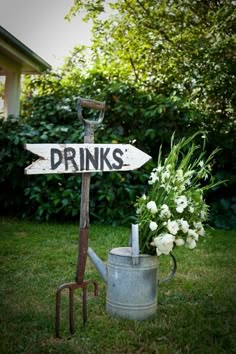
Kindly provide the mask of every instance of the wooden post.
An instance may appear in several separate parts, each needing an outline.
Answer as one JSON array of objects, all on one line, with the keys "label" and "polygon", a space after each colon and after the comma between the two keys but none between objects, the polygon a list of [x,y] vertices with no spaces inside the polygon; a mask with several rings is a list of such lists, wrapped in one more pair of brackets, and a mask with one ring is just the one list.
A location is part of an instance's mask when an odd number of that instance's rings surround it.
[{"label": "wooden post", "polygon": [[[78,253],[78,257],[76,275],[76,283],[83,283],[86,264],[88,245],[89,222],[89,203],[90,187],[91,173],[84,173],[82,176],[81,194],[80,215],[80,227],[79,236]],[[90,144],[94,143],[94,125],[88,122],[84,122],[85,130],[84,143],[88,143]]]},{"label": "wooden post", "polygon": [[[87,256],[88,246],[89,222],[89,194],[90,188],[91,172],[87,172],[82,175],[81,197],[80,220],[80,226],[78,250],[78,257],[76,275],[76,280],[77,284],[82,284],[84,281],[84,276]],[[103,121],[105,108],[105,103],[87,99],[80,98],[78,101],[78,115],[80,119],[83,123],[85,128],[84,143],[90,144],[94,144],[94,126],[99,124]],[[90,121],[83,118],[82,113],[82,107],[85,107],[100,110],[100,115],[98,121]]]}]

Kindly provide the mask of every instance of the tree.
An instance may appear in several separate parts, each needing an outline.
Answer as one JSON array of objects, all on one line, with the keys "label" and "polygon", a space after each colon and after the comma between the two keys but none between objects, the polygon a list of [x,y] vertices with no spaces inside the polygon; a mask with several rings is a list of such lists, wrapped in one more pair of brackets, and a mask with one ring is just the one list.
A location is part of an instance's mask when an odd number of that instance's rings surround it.
[{"label": "tree", "polygon": [[[236,160],[234,152],[236,148],[236,95],[235,91],[236,83],[236,2],[232,0],[127,0],[74,0],[74,4],[66,18],[70,18],[78,12],[84,13],[84,20],[93,20],[93,36],[90,59],[94,72],[99,73],[109,82],[118,81],[155,95],[162,95],[177,101],[181,100],[183,106],[201,114],[186,114],[184,129],[190,125],[208,132],[210,150],[219,145],[222,149],[217,161],[216,171],[220,175],[226,175],[233,190],[235,183]],[[227,210],[235,208],[235,199],[229,189],[217,194],[216,203],[222,197],[221,210],[227,205]],[[158,121],[158,115],[152,115],[152,121],[154,125],[155,135],[159,134],[154,123]],[[169,124],[170,116],[166,115],[165,126]],[[160,110],[157,104],[153,109]],[[229,202],[225,203],[224,198],[228,198]],[[148,114],[142,117],[148,119]]]},{"label": "tree", "polygon": [[[225,227],[230,224],[228,216],[223,220],[221,213],[223,208],[230,213],[235,207],[235,198],[231,192],[236,189],[233,174],[236,167],[235,152],[235,95],[234,91],[235,77],[234,67],[235,59],[235,30],[234,26],[235,8],[235,1],[163,0],[116,0],[108,1],[100,0],[76,1],[69,16],[78,11],[85,11],[86,18],[93,20],[93,40],[89,57],[85,57],[86,48],[76,47],[59,72],[31,78],[26,86],[23,107],[23,118],[16,127],[13,121],[3,123],[1,138],[6,149],[2,152],[3,180],[2,206],[11,208],[15,201],[10,200],[8,190],[12,190],[13,182],[17,191],[19,185],[27,183],[20,197],[19,211],[26,209],[21,207],[26,201],[30,202],[30,208],[26,211],[35,213],[38,219],[47,219],[60,216],[72,218],[79,213],[78,192],[79,188],[77,176],[38,176],[32,180],[25,180],[21,170],[21,176],[16,172],[33,158],[24,154],[24,160],[17,159],[17,164],[10,164],[8,170],[4,168],[10,156],[22,156],[23,143],[28,142],[36,143],[56,142],[61,143],[82,141],[83,128],[78,120],[76,103],[78,96],[106,101],[106,113],[104,124],[96,132],[96,141],[102,143],[118,142],[123,143],[136,140],[137,147],[154,157],[151,164],[156,162],[158,149],[162,143],[163,156],[168,153],[170,137],[174,131],[177,139],[202,129],[209,132],[208,145],[210,152],[218,146],[223,148],[215,164],[218,175],[227,173],[232,181],[229,189],[214,193],[211,201],[216,201],[218,209],[216,219],[223,223]],[[129,214],[127,207],[127,201],[133,202],[143,189],[149,166],[145,165],[144,169],[130,173],[97,175],[91,192],[91,214],[94,219],[104,222],[127,222]],[[231,225],[236,223],[233,216]],[[90,112],[84,112],[90,116]]]},{"label": "tree", "polygon": [[[108,79],[117,78],[124,82],[131,82],[142,88],[167,95],[177,95],[185,98],[203,111],[209,113],[217,114],[217,119],[222,117],[235,124],[233,120],[236,103],[236,96],[235,92],[236,76],[235,33],[236,3],[232,0],[161,0],[157,1],[149,0],[127,0],[111,1],[99,0],[95,1],[75,0],[68,17],[69,18],[78,12],[85,12],[85,20],[91,19],[93,23],[93,31],[92,58],[94,67],[105,75]],[[103,17],[106,10],[107,15]]]}]

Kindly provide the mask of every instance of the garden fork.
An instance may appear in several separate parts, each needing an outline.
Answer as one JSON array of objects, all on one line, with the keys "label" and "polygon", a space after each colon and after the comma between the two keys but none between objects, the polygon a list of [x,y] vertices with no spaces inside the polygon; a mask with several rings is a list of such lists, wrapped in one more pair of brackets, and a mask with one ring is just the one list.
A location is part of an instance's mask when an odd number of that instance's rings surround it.
[{"label": "garden fork", "polygon": [[[94,296],[98,295],[98,286],[95,280],[84,281],[84,276],[86,264],[88,246],[89,224],[89,194],[91,175],[88,171],[82,174],[81,198],[80,215],[80,225],[78,249],[78,256],[75,282],[63,284],[59,286],[56,292],[56,318],[55,323],[56,333],[56,337],[60,337],[60,319],[61,297],[61,292],[68,287],[69,291],[69,317],[70,333],[74,335],[74,291],[79,288],[81,288],[83,292],[83,299],[82,303],[83,313],[83,324],[85,325],[87,318],[87,288],[89,284],[93,284],[94,288]],[[105,107],[105,103],[92,100],[79,98],[78,101],[78,116],[85,128],[84,143],[89,144],[94,144],[94,127],[102,123],[104,117]],[[89,120],[84,118],[82,114],[82,107],[84,107],[101,110],[98,120]]]}]

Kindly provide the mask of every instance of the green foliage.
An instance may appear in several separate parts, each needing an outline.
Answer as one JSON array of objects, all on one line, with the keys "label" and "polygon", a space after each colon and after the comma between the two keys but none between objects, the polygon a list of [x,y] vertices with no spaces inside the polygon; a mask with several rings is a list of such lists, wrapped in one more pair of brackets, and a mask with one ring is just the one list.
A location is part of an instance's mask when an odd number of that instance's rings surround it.
[{"label": "green foliage", "polygon": [[[225,80],[224,76],[214,75],[232,70],[232,65],[234,58],[233,54],[235,47],[234,37],[235,33],[234,21],[235,17],[235,2],[231,0],[209,1],[196,0],[158,1],[154,4],[152,0],[139,1],[135,0],[108,1],[100,0],[98,6],[92,6],[93,1],[75,1],[68,17],[79,12],[85,15],[85,20],[92,19],[94,28],[92,48],[98,65],[104,65],[103,69],[111,75],[114,69],[114,76],[124,75],[123,79],[127,79],[128,74],[136,81],[142,82],[145,86],[149,84],[158,88],[163,88],[166,92],[169,82],[171,90],[179,84],[183,85],[180,90],[191,90],[195,87],[193,79],[199,82],[207,81],[209,87],[213,88],[212,80]],[[208,71],[202,71],[207,67]]]},{"label": "green foliage", "polygon": [[[66,176],[40,176],[28,177],[24,176],[24,168],[35,160],[36,157],[24,150],[24,143],[48,143],[75,142],[82,141],[82,137],[83,131],[75,110],[76,104],[76,100],[72,94],[73,92],[72,88],[63,86],[61,82],[60,77],[54,74],[50,74],[40,77],[36,77],[30,81],[25,94],[25,98],[22,111],[24,116],[20,119],[9,116],[7,120],[0,120],[1,129],[0,140],[2,146],[0,164],[2,171],[0,183],[1,189],[0,197],[1,205],[1,212],[17,213],[23,216],[32,216],[38,219],[48,219],[62,216],[63,215],[71,217],[78,213],[78,205],[76,210],[74,210],[74,206],[78,203],[80,187],[80,180],[74,176],[70,177]],[[65,192],[63,188],[67,182],[68,187]]]},{"label": "green foliage", "polygon": [[[158,141],[162,143],[169,140],[170,131],[177,130],[178,125],[181,130],[181,120],[186,118],[186,109],[180,109],[184,112],[179,112],[177,104],[174,100],[138,91],[131,86],[117,82],[109,83],[100,75],[94,74],[80,82],[80,96],[86,97],[92,95],[91,90],[94,98],[106,101],[107,109],[103,125],[95,131],[95,141],[102,143],[127,143],[136,139],[138,147],[155,157],[157,153]],[[61,91],[53,84],[55,94],[51,96],[51,89],[52,81],[44,82],[49,79],[44,77],[41,81],[33,81],[31,85],[38,91],[44,89],[46,94],[33,96],[26,104],[27,116],[27,121],[39,130],[38,138],[32,140],[28,138],[28,142],[59,142],[82,142],[83,128],[76,115],[75,95],[70,98],[62,98],[67,101],[68,111],[63,110],[64,106],[60,105],[61,99]],[[91,193],[91,217],[98,221],[112,223],[126,223],[132,213],[132,205],[140,191],[142,183],[146,176],[145,167],[138,172],[97,174],[92,178]],[[81,194],[74,190],[75,181],[80,181],[80,175],[75,176],[40,176],[28,177],[31,183],[26,189],[26,196],[27,202],[36,213],[38,219],[49,219],[64,212],[64,217],[78,216],[80,206],[78,199]],[[66,200],[67,206],[59,200],[64,200],[63,189],[68,196]],[[71,197],[77,193],[76,202]],[[164,123],[168,116],[169,126]],[[57,82],[61,89],[61,80]],[[43,121],[41,118],[44,113]],[[127,214],[127,205],[129,210]]]},{"label": "green foliage", "polygon": [[93,38],[91,51],[92,65],[95,71],[102,73],[109,80],[117,80],[130,83],[134,86],[169,97],[174,96],[181,97],[185,102],[190,104],[198,111],[205,113],[205,127],[210,133],[214,130],[214,135],[224,136],[225,141],[235,139],[236,133],[236,121],[235,112],[236,104],[235,87],[236,83],[235,40],[235,29],[236,7],[235,1],[231,0],[208,1],[194,0],[158,1],[154,4],[152,0],[115,0],[109,1],[102,0],[96,1],[96,6],[92,1],[74,0],[74,4],[68,16],[69,17],[79,12],[85,15],[85,19],[91,19],[93,23]]},{"label": "green foliage", "polygon": [[[110,82],[99,73],[92,71],[75,84],[71,84],[70,78],[64,73],[60,75],[51,74],[31,80],[25,90],[25,99],[22,105],[24,115],[20,120],[13,117],[5,121],[0,120],[1,128],[0,141],[2,146],[0,164],[2,170],[1,179],[1,212],[8,212],[33,217],[39,220],[49,220],[56,219],[65,220],[78,218],[80,209],[80,199],[81,175],[60,175],[24,176],[23,169],[37,157],[23,150],[23,143],[83,143],[83,127],[77,116],[76,103],[78,96],[91,98],[106,101],[106,110],[104,122],[95,132],[95,142],[104,143],[128,143],[136,140],[135,145],[152,156],[154,160],[137,171],[106,173],[98,173],[92,176],[90,203],[91,221],[113,224],[118,224],[128,223],[134,214],[134,204],[137,196],[144,192],[148,176],[157,159],[159,147],[162,143],[164,157],[169,151],[169,140],[174,130],[177,139],[207,127],[206,121],[202,115],[176,96],[168,97],[140,90],[129,84],[116,81]],[[209,150],[213,150],[218,144],[223,147],[219,160],[215,162],[214,172],[231,169],[230,156],[233,156],[232,141],[224,140],[217,130],[216,136],[213,131],[209,137]],[[84,115],[88,118],[98,114],[85,109]],[[230,189],[236,182],[231,178]],[[212,203],[218,198],[211,196]],[[234,225],[233,220],[227,225]]]},{"label": "green foliage", "polygon": [[210,223],[218,228],[229,229],[236,228],[236,199],[235,192],[236,178],[236,174],[229,171],[225,170],[223,171],[219,171],[216,176],[218,180],[226,179],[227,181],[226,186],[219,188],[217,187],[212,191],[208,193],[208,200],[211,206]]},{"label": "green foliage", "polygon": [[[87,47],[75,47],[71,56],[67,58],[59,73],[50,73],[30,79],[25,87],[22,113],[23,117],[20,122],[2,122],[1,140],[2,146],[0,166],[3,171],[1,179],[1,207],[9,210],[14,206],[21,214],[34,216],[38,219],[73,218],[79,215],[80,176],[45,176],[23,177],[23,168],[32,162],[33,156],[23,151],[22,144],[26,142],[31,143],[78,143],[83,141],[83,128],[77,118],[76,103],[78,96],[106,101],[106,113],[104,123],[95,133],[95,142],[106,143],[126,143],[136,140],[135,145],[153,157],[153,162],[136,172],[95,174],[92,179],[91,192],[91,219],[106,223],[126,223],[131,215],[135,197],[143,192],[144,181],[157,160],[159,147],[162,143],[164,157],[168,154],[170,137],[174,131],[177,138],[187,137],[198,131],[204,131],[208,139],[206,148],[208,154],[219,146],[221,149],[215,160],[212,173],[217,175],[220,180],[223,174],[227,174],[228,186],[216,189],[206,195],[213,208],[210,222],[222,227],[234,227],[236,218],[235,207],[235,177],[236,164],[235,153],[236,147],[235,88],[235,1],[231,0],[207,1],[195,0],[159,1],[147,0],[75,0],[67,19],[81,11],[87,20],[91,20],[93,24],[93,37],[89,55],[85,55]],[[88,119],[93,116],[93,112],[85,112]]]},{"label": "green foliage", "polygon": [[0,182],[0,186],[1,190],[0,195],[0,208],[1,212],[12,210],[16,212],[20,210],[23,204],[25,183],[23,169],[28,157],[28,153],[24,153],[23,145],[31,134],[31,133],[27,126],[22,126],[18,119],[9,116],[9,119],[5,121],[0,118],[0,144],[1,148],[0,153],[0,165],[1,169]]}]

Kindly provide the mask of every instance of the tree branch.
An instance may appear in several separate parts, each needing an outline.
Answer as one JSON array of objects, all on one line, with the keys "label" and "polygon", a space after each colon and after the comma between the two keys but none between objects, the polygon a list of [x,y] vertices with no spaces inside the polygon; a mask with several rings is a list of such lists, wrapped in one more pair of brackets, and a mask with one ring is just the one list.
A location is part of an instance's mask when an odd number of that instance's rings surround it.
[{"label": "tree branch", "polygon": [[136,82],[139,81],[139,76],[135,67],[135,65],[133,60],[130,56],[129,59],[129,60],[133,70],[134,76],[135,74]]}]

